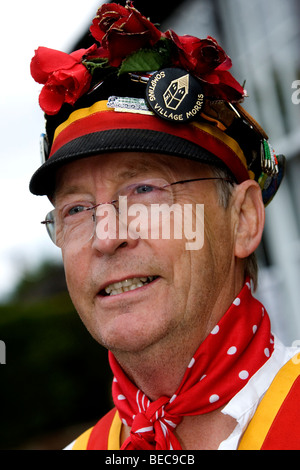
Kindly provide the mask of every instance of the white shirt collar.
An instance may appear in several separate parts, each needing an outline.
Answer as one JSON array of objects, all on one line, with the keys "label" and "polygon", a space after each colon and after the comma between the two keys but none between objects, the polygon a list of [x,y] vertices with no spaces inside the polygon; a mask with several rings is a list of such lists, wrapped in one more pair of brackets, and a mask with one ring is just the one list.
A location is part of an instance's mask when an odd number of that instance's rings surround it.
[{"label": "white shirt collar", "polygon": [[284,346],[279,339],[275,337],[274,351],[270,358],[249,381],[238,394],[234,396],[221,412],[230,416],[237,420],[237,425],[229,437],[221,443],[218,450],[236,450],[243,434],[254,414],[260,402],[280,368],[294,356],[297,352],[297,348],[289,347]]}]

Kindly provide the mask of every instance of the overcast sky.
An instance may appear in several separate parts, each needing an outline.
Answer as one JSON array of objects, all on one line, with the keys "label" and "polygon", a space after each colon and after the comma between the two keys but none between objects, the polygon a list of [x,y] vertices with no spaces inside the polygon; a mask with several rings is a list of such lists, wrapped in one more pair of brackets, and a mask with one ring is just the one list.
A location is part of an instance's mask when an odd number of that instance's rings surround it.
[{"label": "overcast sky", "polygon": [[41,86],[34,82],[29,71],[30,61],[39,45],[68,52],[80,35],[87,29],[101,4],[102,0],[52,0],[48,2],[37,0],[17,0],[3,4],[0,17],[1,51],[0,95],[1,112],[0,141],[1,145],[0,162],[0,204],[1,209],[0,252],[0,299],[9,292],[24,269],[35,266],[44,258],[60,258],[59,249],[52,245],[45,232],[45,228],[40,223],[51,206],[47,198],[32,196],[28,189],[30,177],[40,164],[39,145],[39,136],[44,131],[43,114],[38,105],[38,97]]}]

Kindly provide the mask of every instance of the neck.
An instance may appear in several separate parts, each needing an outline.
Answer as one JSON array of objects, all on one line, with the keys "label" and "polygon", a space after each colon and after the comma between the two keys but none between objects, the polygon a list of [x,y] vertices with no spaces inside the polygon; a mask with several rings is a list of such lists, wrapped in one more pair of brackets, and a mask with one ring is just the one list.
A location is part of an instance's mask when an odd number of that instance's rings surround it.
[{"label": "neck", "polygon": [[[129,354],[118,358],[123,370],[119,366],[113,356],[109,357],[116,379],[113,383],[113,393],[114,401],[124,424],[122,438],[128,437],[121,448],[128,449],[148,448],[179,449],[218,448],[221,441],[228,437],[236,424],[234,419],[227,418],[222,412],[222,408],[228,403],[267,360],[273,351],[269,317],[260,303],[251,294],[248,282],[231,303],[230,308],[221,314],[222,319],[213,324],[218,323],[218,328],[212,328],[211,322],[207,322],[209,334],[205,337],[205,342],[195,344],[194,338],[199,337],[199,330],[189,336],[184,334],[177,343],[164,341],[164,347],[148,347],[137,355]],[[131,383],[123,372],[130,376]],[[255,332],[252,325],[256,325]]]},{"label": "neck", "polygon": [[124,371],[133,383],[152,401],[154,401],[163,396],[172,397],[178,388],[182,380],[186,370],[195,352],[219,321],[231,304],[236,295],[240,292],[244,282],[240,281],[238,284],[226,289],[226,298],[224,293],[219,296],[212,309],[204,315],[199,314],[199,319],[207,318],[205,325],[201,320],[200,325],[193,325],[190,330],[183,331],[180,325],[171,335],[164,338],[159,342],[147,347],[142,351],[135,352],[113,351],[114,355]]},{"label": "neck", "polygon": [[139,352],[138,354],[124,353],[121,354],[115,353],[116,358],[124,371],[133,383],[152,401],[164,396],[172,396],[178,388],[181,382],[187,367],[197,347],[183,351],[178,345],[168,350],[164,347],[155,347],[147,348],[147,351]]}]

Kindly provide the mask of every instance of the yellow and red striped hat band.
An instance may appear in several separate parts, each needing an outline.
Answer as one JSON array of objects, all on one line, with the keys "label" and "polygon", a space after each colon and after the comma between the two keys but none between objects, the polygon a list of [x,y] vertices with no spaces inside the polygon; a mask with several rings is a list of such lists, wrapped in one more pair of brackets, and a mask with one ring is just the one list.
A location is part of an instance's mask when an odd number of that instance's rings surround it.
[{"label": "yellow and red striped hat band", "polygon": [[213,125],[205,122],[194,121],[184,124],[168,122],[150,114],[142,114],[127,112],[118,112],[107,106],[109,100],[102,100],[95,103],[90,107],[79,109],[70,114],[69,118],[64,122],[58,126],[55,132],[50,154],[49,159],[54,158],[59,150],[71,142],[86,136],[111,130],[132,129],[157,132],[183,139],[200,147],[214,155],[225,164],[236,178],[239,183],[254,176],[248,171],[247,166],[246,158],[238,142]]}]

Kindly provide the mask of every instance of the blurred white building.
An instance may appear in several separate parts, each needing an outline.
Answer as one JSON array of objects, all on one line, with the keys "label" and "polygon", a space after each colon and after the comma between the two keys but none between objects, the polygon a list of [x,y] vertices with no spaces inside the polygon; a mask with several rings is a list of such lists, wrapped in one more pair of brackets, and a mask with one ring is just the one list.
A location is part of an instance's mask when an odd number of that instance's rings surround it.
[{"label": "blurred white building", "polygon": [[[203,38],[209,35],[215,37],[231,58],[233,62],[232,73],[240,83],[244,83],[249,96],[244,102],[244,106],[262,126],[269,136],[272,145],[278,154],[283,153],[287,158],[287,172],[285,180],[275,198],[266,210],[266,225],[263,240],[257,252],[260,266],[259,286],[256,295],[265,305],[271,317],[275,334],[287,345],[300,338],[300,184],[300,102],[300,64],[300,0],[198,0],[174,0],[170,3],[163,3],[159,0],[154,0],[146,3],[142,0],[134,0],[134,6],[154,22],[160,22],[160,30],[173,29],[179,35],[188,34]],[[86,41],[90,40],[87,33],[73,48],[87,47]],[[118,0],[121,4],[125,5],[125,0]],[[298,85],[298,90],[292,87]]]},{"label": "blurred white building", "polygon": [[264,238],[258,253],[261,270],[257,297],[264,302],[272,318],[273,330],[286,344],[290,344],[295,340],[300,339],[300,145],[300,102],[300,95],[295,88],[300,77],[300,4],[299,0],[206,0],[186,0],[172,13],[163,26],[173,29],[179,34],[190,34],[199,37],[214,36],[220,43],[232,58],[234,66],[232,70],[235,77],[242,83],[246,80],[246,87],[249,97],[245,102],[245,106],[269,134],[270,140],[277,153],[285,154],[288,161],[285,181],[272,203],[266,210],[266,225]]}]

